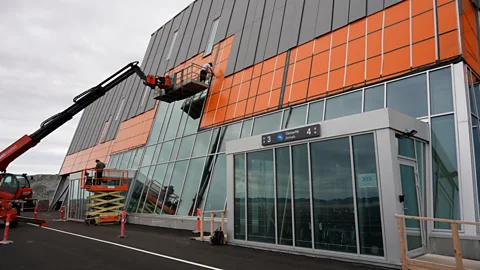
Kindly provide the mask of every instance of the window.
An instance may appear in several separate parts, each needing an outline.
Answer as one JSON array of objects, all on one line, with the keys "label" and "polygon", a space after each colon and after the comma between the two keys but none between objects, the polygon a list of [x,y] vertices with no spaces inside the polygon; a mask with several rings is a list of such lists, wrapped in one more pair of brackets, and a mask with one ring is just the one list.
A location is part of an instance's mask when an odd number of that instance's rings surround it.
[{"label": "window", "polygon": [[295,245],[298,247],[312,248],[311,229],[310,197],[308,158],[308,149],[306,144],[301,145],[292,146],[293,185],[294,197],[294,209],[295,231]]},{"label": "window", "polygon": [[448,112],[452,112],[453,110],[452,82],[451,76],[451,72],[450,68],[446,68],[431,72],[429,73],[430,87],[431,110],[431,114],[436,114]]},{"label": "window", "polygon": [[366,112],[384,108],[384,85],[380,85],[375,87],[365,89],[364,106],[364,112]]},{"label": "window", "polygon": [[162,148],[160,152],[159,157],[157,163],[163,163],[169,161],[169,160],[173,146],[173,141],[171,141],[163,143]]},{"label": "window", "polygon": [[222,128],[222,133],[221,143],[218,152],[224,152],[226,149],[226,142],[229,141],[238,139],[240,135],[241,129],[241,123],[236,123]]},{"label": "window", "polygon": [[255,119],[253,128],[252,135],[257,135],[265,133],[274,131],[279,130],[280,126],[281,114],[281,112],[276,112],[278,113],[275,113],[259,117]]},{"label": "window", "polygon": [[408,138],[399,138],[398,141],[398,154],[401,156],[412,158],[415,158],[415,155],[414,142],[412,139]]},{"label": "window", "polygon": [[209,37],[206,47],[204,55],[204,57],[210,54],[212,51],[214,43],[214,41],[216,33],[218,27],[219,19],[217,19],[213,21]]},{"label": "window", "polygon": [[282,126],[282,129],[298,127],[298,126],[305,125],[307,109],[307,104],[302,106],[288,109],[284,111]]},{"label": "window", "polygon": [[196,211],[194,208],[195,198],[196,200],[197,191],[201,177],[205,160],[204,156],[203,158],[191,159],[190,162],[186,178],[182,192],[181,197],[178,208],[177,215],[182,216],[191,216],[193,213],[190,211]]},{"label": "window", "polygon": [[203,156],[207,154],[210,138],[212,134],[211,130],[203,132],[197,134],[196,138],[192,155],[192,157]]},{"label": "window", "polygon": [[266,243],[275,243],[275,223],[274,190],[273,155],[272,150],[266,150],[251,153],[247,153],[247,195],[248,199],[247,212],[247,220],[248,240]]},{"label": "window", "polygon": [[350,148],[349,137],[325,141],[317,142],[311,144],[311,164],[315,164],[312,168],[312,182],[314,205],[315,248],[336,251],[355,253],[357,252],[355,223],[355,214],[353,200],[353,190]]},{"label": "window", "polygon": [[276,189],[277,199],[277,220],[278,244],[285,245],[293,245],[293,238],[292,213],[291,208],[292,206],[291,193],[292,195],[290,171],[290,154],[289,147],[275,149],[276,172],[277,190]]},{"label": "window", "polygon": [[116,115],[115,120],[116,121],[118,120],[121,112],[123,108],[125,102],[125,98],[122,98],[122,100],[119,107],[118,111]]},{"label": "window", "polygon": [[387,84],[387,107],[394,109],[402,113],[416,118],[428,115],[427,104],[427,89],[426,74],[419,75],[393,82]]},{"label": "window", "polygon": [[153,156],[155,151],[155,147],[157,146],[153,145],[155,146],[151,146],[146,149],[144,157],[142,161],[142,166],[150,165],[152,161]]},{"label": "window", "polygon": [[182,140],[180,148],[178,155],[178,159],[180,159],[189,158],[192,150],[195,137],[194,135],[190,135],[192,136],[184,137]]},{"label": "window", "polygon": [[309,106],[309,110],[308,119],[307,123],[309,124],[318,122],[323,121],[324,101],[318,101],[320,102],[311,103]]},{"label": "window", "polygon": [[178,31],[175,32],[169,47],[167,55],[166,61],[170,59],[172,51],[173,51],[173,48],[177,37]]},{"label": "window", "polygon": [[163,214],[169,214],[171,215],[175,213],[178,205],[177,197],[180,193],[183,183],[185,176],[187,170],[188,160],[183,160],[185,161],[176,162],[173,171],[169,184],[163,183],[167,188],[166,194],[172,193],[170,197],[165,198],[165,202],[163,202],[163,197],[159,203],[161,203],[168,207],[167,209],[163,208],[161,212]]},{"label": "window", "polygon": [[245,181],[245,159],[244,154],[234,155],[234,182],[235,180],[234,192],[235,196],[234,201],[234,238],[237,239],[245,240],[245,188],[246,190]]},{"label": "window", "polygon": [[362,95],[362,90],[354,92],[332,98],[326,100],[326,111],[325,120],[327,120],[350,115],[361,113]]},{"label": "window", "polygon": [[250,135],[251,130],[253,121],[254,120],[251,119],[243,121],[242,129],[241,131],[240,138],[242,138],[249,137]]},{"label": "window", "polygon": [[207,199],[204,208],[205,211],[214,210],[223,210],[225,206],[226,198],[226,156],[223,154],[217,156],[217,159],[215,163],[215,167],[213,172]]},{"label": "window", "polygon": [[364,254],[380,256],[384,255],[383,243],[382,224],[380,205],[376,164],[375,144],[373,134],[367,134],[352,137],[354,164],[354,172],[356,183],[356,191],[358,219],[360,253]]}]

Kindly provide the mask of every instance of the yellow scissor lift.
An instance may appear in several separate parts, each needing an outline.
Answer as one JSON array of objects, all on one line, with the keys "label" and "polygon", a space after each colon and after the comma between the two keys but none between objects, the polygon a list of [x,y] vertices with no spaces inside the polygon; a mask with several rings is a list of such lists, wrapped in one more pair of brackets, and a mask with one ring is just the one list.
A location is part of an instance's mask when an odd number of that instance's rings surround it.
[{"label": "yellow scissor lift", "polygon": [[121,218],[121,213],[125,207],[125,196],[120,193],[128,191],[128,170],[123,170],[103,169],[102,176],[97,178],[97,173],[95,169],[87,169],[82,172],[82,177],[80,183],[80,188],[84,189],[92,194],[87,198],[88,202],[85,223],[89,225],[94,225],[114,223],[120,222]]}]

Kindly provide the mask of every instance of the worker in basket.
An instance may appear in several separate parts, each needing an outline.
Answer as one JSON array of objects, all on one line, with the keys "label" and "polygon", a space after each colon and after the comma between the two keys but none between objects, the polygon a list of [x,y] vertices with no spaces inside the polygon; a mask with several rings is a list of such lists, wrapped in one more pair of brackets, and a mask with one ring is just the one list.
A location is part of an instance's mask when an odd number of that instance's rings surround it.
[{"label": "worker in basket", "polygon": [[96,174],[96,183],[97,185],[101,185],[102,181],[105,181],[105,179],[103,179],[103,169],[107,166],[104,163],[97,159],[96,161],[95,159],[96,164],[95,168]]},{"label": "worker in basket", "polygon": [[208,63],[204,65],[203,66],[200,72],[200,82],[206,82],[207,76],[209,74],[210,74],[209,79],[209,81],[211,77],[214,76],[213,70],[213,66],[211,62]]}]

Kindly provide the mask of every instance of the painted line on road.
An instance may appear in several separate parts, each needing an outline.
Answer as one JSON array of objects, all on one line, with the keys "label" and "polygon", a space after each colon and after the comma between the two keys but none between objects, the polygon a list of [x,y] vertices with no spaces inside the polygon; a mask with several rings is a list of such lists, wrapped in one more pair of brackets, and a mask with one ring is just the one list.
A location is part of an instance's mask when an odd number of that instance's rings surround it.
[{"label": "painted line on road", "polygon": [[[222,270],[222,269],[193,262],[173,257],[161,254],[148,251],[132,247],[120,244],[91,237],[73,233],[56,229],[48,227],[41,227],[41,228],[53,231],[78,237],[95,241],[120,247],[155,256],[175,261],[200,267],[208,269],[217,270]],[[40,226],[36,224],[26,223],[30,225],[39,227]]]}]

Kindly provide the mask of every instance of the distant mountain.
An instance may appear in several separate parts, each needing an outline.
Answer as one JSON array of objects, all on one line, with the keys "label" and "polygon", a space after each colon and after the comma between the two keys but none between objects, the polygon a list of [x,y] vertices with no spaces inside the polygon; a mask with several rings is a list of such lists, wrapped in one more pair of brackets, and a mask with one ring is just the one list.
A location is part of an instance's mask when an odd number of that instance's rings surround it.
[{"label": "distant mountain", "polygon": [[[47,200],[51,201],[52,200],[57,187],[61,178],[59,175],[39,174],[37,175],[31,175],[29,176],[29,180],[34,193],[34,199]],[[33,180],[30,178],[33,177]]]}]

